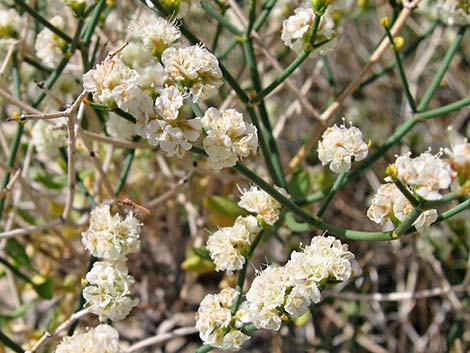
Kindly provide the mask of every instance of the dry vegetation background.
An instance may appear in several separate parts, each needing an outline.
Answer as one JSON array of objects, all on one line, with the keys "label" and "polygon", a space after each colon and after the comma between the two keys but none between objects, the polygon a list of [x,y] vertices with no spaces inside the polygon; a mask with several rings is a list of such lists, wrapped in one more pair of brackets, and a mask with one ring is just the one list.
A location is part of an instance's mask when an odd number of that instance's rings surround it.
[{"label": "dry vegetation background", "polygon": [[[38,155],[30,143],[32,122],[4,122],[19,109],[2,93],[14,94],[11,59],[2,72],[1,83],[0,167],[3,173],[11,172],[13,183],[2,191],[3,207],[0,240],[0,257],[36,283],[50,281],[52,298],[42,298],[34,287],[6,266],[0,266],[0,333],[7,336],[26,349],[36,342],[46,329],[53,329],[73,314],[82,287],[81,280],[87,271],[88,255],[81,244],[80,233],[88,228],[88,216],[92,206],[84,191],[97,203],[114,198],[127,199],[150,210],[138,213],[144,224],[141,251],[129,257],[130,273],[137,279],[133,290],[140,303],[126,320],[115,324],[124,346],[131,346],[147,338],[157,336],[155,344],[138,351],[143,352],[194,352],[201,344],[194,328],[194,314],[204,295],[235,284],[236,276],[229,277],[206,269],[209,265],[190,249],[204,245],[210,231],[232,223],[235,215],[225,205],[240,196],[236,185],[247,186],[249,181],[229,167],[217,173],[207,167],[204,158],[190,154],[184,159],[168,158],[142,140],[124,147],[82,136],[77,141],[77,171],[79,176],[70,225],[58,224],[38,230],[37,225],[56,220],[62,214],[67,188],[66,165],[63,159]],[[410,234],[399,240],[384,242],[346,240],[355,256],[353,280],[326,291],[323,300],[311,308],[309,317],[286,325],[278,332],[255,332],[252,339],[242,348],[242,352],[467,352],[470,348],[470,218],[467,210],[450,220],[433,226],[428,235]],[[327,120],[319,120],[321,114],[359,74],[384,36],[380,20],[385,15],[395,19],[404,9],[397,1],[363,1],[345,14],[327,56],[312,56],[265,100],[285,168],[312,133],[317,135],[343,117],[360,127],[372,150],[381,145],[411,114],[396,70],[392,69],[356,88]],[[450,145],[448,127],[464,136],[469,136],[469,108],[465,108],[418,125],[369,169],[339,191],[322,219],[329,223],[353,230],[382,230],[365,216],[371,197],[384,178],[386,166],[394,161],[394,155],[410,150],[416,155],[431,147],[433,152]],[[413,47],[403,60],[412,93],[420,98],[429,85],[458,30],[413,12],[398,32],[405,41],[402,53]],[[271,83],[295,58],[295,54],[280,42],[281,22],[297,5],[298,1],[280,1],[262,29],[253,33],[255,52],[264,84]],[[91,49],[97,43],[97,59],[126,39],[127,24],[133,14],[143,11],[145,4],[135,1],[116,1],[105,9],[91,40]],[[470,96],[470,38],[467,32],[430,106],[436,108]],[[257,270],[267,263],[284,263],[291,251],[321,231],[295,232],[285,223],[259,246],[248,272],[248,285]],[[317,160],[315,148],[290,175],[291,187],[299,189],[299,199],[331,185],[335,176]],[[34,82],[47,80],[50,70],[30,64],[37,61],[31,45],[33,38],[29,33],[16,47],[19,52],[22,101],[30,106],[41,91]],[[216,31],[219,36],[215,52],[219,55],[232,43],[233,35],[200,9],[184,19],[186,26],[212,50]],[[63,71],[75,79],[64,92],[59,81],[37,109],[46,112],[60,111],[61,107],[51,98],[54,94],[70,105],[81,91],[82,60],[77,53]],[[253,89],[241,46],[237,44],[222,61],[248,93]],[[249,1],[203,1],[227,15],[239,29],[245,27]],[[202,104],[203,111],[208,106],[245,108],[226,82],[218,96]],[[102,113],[86,107],[87,124],[83,129],[103,136]],[[395,61],[393,51],[388,48],[359,84]],[[18,152],[10,168],[7,163],[18,124],[25,126]],[[62,5],[53,1],[35,0],[40,12],[48,19]],[[116,189],[125,166],[130,160],[129,174],[117,196],[109,194],[104,187],[105,179]],[[245,160],[246,164],[266,180],[270,179],[259,156]],[[67,33],[73,34],[77,20],[65,9],[62,14],[67,17]],[[80,319],[79,327],[96,326],[98,319],[88,314]],[[41,348],[51,353],[59,338],[54,337]],[[24,14],[31,32],[39,26],[32,16]],[[304,207],[312,215],[319,209],[319,203]],[[11,351],[0,343],[0,353]],[[18,11],[23,11],[18,3],[10,2]],[[7,59],[8,48],[2,51],[2,59]],[[128,205],[122,204],[115,209],[128,210]],[[104,175],[97,170],[97,164],[104,168]]]}]

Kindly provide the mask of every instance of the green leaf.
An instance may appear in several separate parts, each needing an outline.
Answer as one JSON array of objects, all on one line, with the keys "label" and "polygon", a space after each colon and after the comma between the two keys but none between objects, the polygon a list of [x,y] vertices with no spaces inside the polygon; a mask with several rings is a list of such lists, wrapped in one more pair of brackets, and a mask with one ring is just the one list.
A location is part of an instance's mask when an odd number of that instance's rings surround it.
[{"label": "green leaf", "polygon": [[57,175],[41,174],[37,176],[35,180],[50,189],[61,189],[67,186],[68,181],[67,179],[67,175]]},{"label": "green leaf", "polygon": [[192,247],[192,251],[198,256],[203,259],[210,260],[211,260],[210,254],[209,250],[205,247]]},{"label": "green leaf", "polygon": [[46,299],[52,299],[53,297],[52,284],[53,286],[52,279],[50,278],[46,278],[42,283],[38,284],[33,284],[33,287],[36,292],[41,298]]},{"label": "green leaf", "polygon": [[13,238],[9,238],[6,243],[5,252],[21,266],[27,267],[28,269],[32,269],[31,261],[30,260],[24,248],[23,244],[20,243],[17,239]]},{"label": "green leaf", "polygon": [[294,215],[292,212],[288,212],[287,214],[286,212],[285,220],[288,227],[291,231],[299,233],[304,233],[310,231],[310,226],[306,223],[300,223],[295,220]]},{"label": "green leaf", "polygon": [[204,199],[204,204],[206,208],[210,211],[209,218],[211,222],[215,225],[220,226],[232,226],[238,216],[246,216],[248,213],[243,209],[238,206],[236,202],[226,197],[220,196],[211,196]]},{"label": "green leaf", "polygon": [[304,170],[298,168],[294,173],[291,179],[288,184],[288,188],[291,195],[294,199],[301,199],[305,197],[309,191],[311,187],[310,178],[309,174]]},{"label": "green leaf", "polygon": [[4,323],[18,318],[23,316],[27,310],[31,307],[32,304],[34,304],[34,300],[27,302],[22,305],[14,310],[8,314],[6,314],[0,315],[0,322]]}]

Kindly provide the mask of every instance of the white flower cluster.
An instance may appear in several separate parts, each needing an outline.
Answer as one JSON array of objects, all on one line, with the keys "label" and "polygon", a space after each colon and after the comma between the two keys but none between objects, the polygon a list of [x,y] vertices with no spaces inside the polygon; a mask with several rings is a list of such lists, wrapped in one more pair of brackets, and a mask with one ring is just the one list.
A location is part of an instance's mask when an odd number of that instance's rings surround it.
[{"label": "white flower cluster", "polygon": [[21,29],[23,24],[23,20],[21,16],[13,9],[6,9],[0,8],[0,41],[9,39],[17,37]]},{"label": "white flower cluster", "polygon": [[[280,210],[283,206],[275,199],[263,190],[262,190],[257,186],[252,186],[247,190],[242,190],[241,198],[238,205],[250,212],[254,213],[265,222],[269,225],[273,225],[279,218]],[[290,195],[282,188],[275,186],[273,187],[285,197],[290,198]]]},{"label": "white flower cluster", "polygon": [[204,343],[223,350],[239,350],[242,344],[250,338],[250,337],[242,333],[240,329],[244,321],[243,312],[241,308],[233,318],[232,316],[231,309],[238,297],[239,293],[235,290],[231,288],[227,288],[222,290],[219,294],[208,294],[202,301],[196,315],[196,329],[199,330],[201,339]]},{"label": "white flower cluster", "polygon": [[[380,186],[373,198],[370,206],[367,212],[367,217],[371,220],[378,224],[385,225],[390,220],[396,219],[402,223],[414,208],[411,204],[396,186],[394,183],[387,183]],[[414,221],[413,226],[421,233],[437,220],[438,214],[437,209],[430,209],[425,211]]]},{"label": "white flower cluster", "polygon": [[255,153],[258,146],[258,142],[257,129],[253,124],[245,122],[243,115],[234,109],[219,110],[215,108],[211,107],[205,113],[201,121],[204,128],[207,134],[203,141],[204,150],[207,152],[209,166],[217,170],[235,165],[239,159],[246,157],[251,153]]},{"label": "white flower cluster", "polygon": [[[67,47],[67,43],[61,38],[56,34],[47,28],[45,28],[39,32],[36,38],[35,47],[36,54],[47,66],[54,67],[58,65],[62,59],[65,51]],[[54,16],[49,22],[57,28],[61,30],[65,29],[65,23],[64,19],[60,16]]]},{"label": "white flower cluster", "polygon": [[[308,48],[311,44],[309,43],[315,18],[315,15],[312,8],[301,7],[294,10],[294,14],[283,21],[283,26],[281,35],[281,39],[284,43],[287,46],[298,53]],[[335,36],[334,27],[334,23],[327,13],[322,18],[315,39],[315,43],[321,43],[333,38]]]},{"label": "white flower cluster", "polygon": [[42,120],[38,120],[33,126],[31,132],[31,142],[35,147],[38,153],[47,157],[52,158],[59,156],[59,149],[66,146],[67,140],[67,134],[64,129],[63,120],[60,124],[55,124],[49,121]]},{"label": "white flower cluster", "polygon": [[286,265],[278,267],[274,266],[269,266],[256,277],[246,295],[246,306],[251,320],[257,328],[262,328],[270,330],[278,330],[283,320],[289,317],[296,318],[304,314],[311,304],[319,302],[321,298],[320,287],[329,282],[344,281],[349,279],[351,275],[351,261],[354,257],[347,246],[332,236],[318,236],[311,239],[311,244],[307,246],[300,252],[294,251]]},{"label": "white flower cluster", "polygon": [[137,19],[131,22],[129,26],[129,30],[130,34],[138,38],[140,38],[144,46],[150,50],[152,54],[158,59],[160,59],[163,52],[166,49],[178,40],[181,35],[180,31],[173,22],[172,23],[161,17],[156,18],[149,13],[144,13]]},{"label": "white flower cluster", "polygon": [[90,307],[90,311],[99,316],[100,321],[104,321],[108,319],[115,321],[123,320],[138,303],[138,299],[130,297],[130,288],[134,282],[134,278],[128,274],[128,270],[124,260],[114,261],[115,262],[105,261],[96,262],[86,276],[86,279],[89,284],[83,291],[83,296]]},{"label": "white flower cluster", "polygon": [[61,342],[56,348],[55,353],[76,353],[80,352],[85,353],[120,353],[121,351],[119,344],[119,333],[109,325],[101,324],[94,328],[88,330],[84,333],[64,337]]},{"label": "white flower cluster", "polygon": [[108,319],[115,320],[123,320],[139,301],[130,297],[130,288],[134,282],[134,278],[128,274],[126,263],[126,255],[137,250],[140,243],[139,237],[141,230],[141,224],[131,213],[123,220],[119,214],[111,215],[109,205],[101,205],[91,212],[90,223],[88,231],[82,233],[82,241],[86,249],[90,251],[94,256],[105,260],[94,263],[93,268],[87,273],[86,278],[89,285],[83,290],[83,295],[94,314],[98,315],[101,321]]},{"label": "white flower cluster", "polygon": [[118,56],[114,57],[101,63],[94,69],[89,71],[83,75],[83,85],[85,89],[93,94],[93,98],[96,102],[119,108],[131,114],[136,118],[138,123],[146,120],[148,116],[153,114],[153,105],[151,97],[145,94],[138,85],[139,81],[139,74],[134,70],[125,65]]},{"label": "white flower cluster", "polygon": [[411,153],[409,152],[397,158],[395,164],[397,171],[397,178],[412,188],[415,193],[421,197],[428,200],[436,200],[442,197],[440,190],[449,188],[452,180],[455,175],[447,161],[440,158],[440,154],[435,155],[425,152],[415,158],[410,158]]},{"label": "white flower cluster", "polygon": [[466,25],[470,24],[470,2],[467,0],[426,0],[421,3],[419,9],[423,12],[433,17],[437,18],[441,21],[449,25]]},{"label": "white flower cluster", "polygon": [[161,59],[166,71],[175,84],[181,89],[189,91],[191,93],[193,101],[196,102],[200,99],[207,99],[216,93],[222,84],[222,73],[219,67],[217,58],[202,45],[195,45],[181,48],[171,47],[164,51]]},{"label": "white flower cluster", "polygon": [[243,217],[239,216],[232,227],[224,227],[219,229],[208,238],[207,247],[216,266],[216,271],[226,271],[229,275],[234,272],[232,271],[241,270],[246,261],[245,257],[249,252],[251,244],[251,238],[257,234],[260,230],[257,219],[252,216]]},{"label": "white flower cluster", "polygon": [[[135,133],[149,140],[150,145],[158,146],[170,157],[181,157],[192,148],[192,143],[200,137],[202,127],[201,118],[188,119],[187,113],[183,111],[184,99],[191,97],[195,103],[200,99],[207,99],[216,93],[223,82],[217,58],[202,45],[187,46],[179,42],[181,35],[180,31],[176,25],[154,15],[145,14],[129,24],[130,33],[141,43],[132,42],[121,52],[122,58],[116,56],[104,62],[83,76],[85,90],[93,93],[93,99],[97,102],[122,109],[136,118]],[[256,142],[250,125],[245,125],[246,131],[234,136],[234,153],[242,157],[248,155]],[[162,4],[176,13],[195,1],[164,1]]]},{"label": "white flower cluster", "polygon": [[137,218],[135,218],[132,212],[127,215],[125,219],[121,219],[121,216],[117,213],[113,216],[110,212],[110,206],[106,204],[97,207],[91,212],[90,221],[90,225],[88,231],[82,233],[82,241],[85,248],[94,256],[109,261],[125,260],[126,255],[136,251],[140,244],[140,240],[141,224]]},{"label": "white flower cluster", "polygon": [[318,156],[323,165],[330,163],[330,169],[336,173],[346,172],[350,170],[352,161],[359,161],[365,159],[368,153],[368,146],[363,140],[361,131],[357,127],[351,126],[348,129],[344,124],[339,126],[335,125],[328,128],[323,134],[318,146]]},{"label": "white flower cluster", "polygon": [[154,116],[146,121],[145,125],[139,127],[140,131],[140,135],[148,139],[150,144],[161,147],[165,151],[168,156],[176,156],[181,157],[192,148],[191,142],[195,141],[199,138],[202,127],[200,118],[188,119],[179,118],[180,114],[180,110],[184,104],[184,97],[175,85],[157,90],[161,94],[155,99]]}]

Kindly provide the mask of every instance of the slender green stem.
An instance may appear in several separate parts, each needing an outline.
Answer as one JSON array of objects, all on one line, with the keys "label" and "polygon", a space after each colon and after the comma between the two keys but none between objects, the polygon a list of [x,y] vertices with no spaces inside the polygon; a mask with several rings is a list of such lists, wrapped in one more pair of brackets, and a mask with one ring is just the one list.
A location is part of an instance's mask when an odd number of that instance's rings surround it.
[{"label": "slender green stem", "polygon": [[399,49],[396,44],[395,40],[390,30],[387,26],[384,26],[385,30],[393,49],[398,70],[399,77],[402,84],[403,90],[404,88],[404,93],[407,99],[411,109],[413,113],[417,113],[415,100],[411,93],[405,71],[402,62],[400,54]]},{"label": "slender green stem", "polygon": [[393,237],[396,238],[400,237],[408,231],[416,220],[423,212],[424,211],[419,208],[414,208],[402,223],[397,227],[393,233]]},{"label": "slender green stem", "polygon": [[336,97],[337,89],[336,83],[333,72],[330,65],[328,57],[325,55],[321,55],[321,59],[323,63],[323,70],[328,83],[333,92],[333,93]]},{"label": "slender green stem", "polygon": [[1,341],[4,345],[12,350],[17,353],[24,353],[25,351],[16,343],[7,336],[0,330],[0,343]]},{"label": "slender green stem", "polygon": [[392,178],[394,183],[401,192],[407,199],[411,204],[414,207],[418,207],[420,204],[420,202],[406,185],[400,180],[396,178]]},{"label": "slender green stem", "polygon": [[446,220],[466,210],[470,207],[470,199],[468,199],[456,206],[440,214],[437,219],[436,223],[439,222]]},{"label": "slender green stem", "polygon": [[35,285],[35,283],[27,276],[21,272],[14,266],[9,262],[7,260],[0,257],[0,263],[3,265],[15,274],[16,277],[18,277],[23,280],[23,281],[32,285]]},{"label": "slender green stem", "polygon": [[[267,158],[271,160],[271,164],[274,168],[272,176],[276,184],[285,188],[287,184],[285,178],[282,164],[276,142],[272,132],[272,128],[264,101],[261,99],[259,106],[259,111],[262,123],[265,129],[264,131],[269,150],[268,154],[263,154],[268,164]],[[248,40],[242,43],[247,64],[249,68],[251,78],[256,92],[261,92],[261,83],[258,71],[256,59],[253,46],[251,40]],[[261,127],[257,126],[258,132],[259,134],[261,130]],[[250,114],[251,117],[253,114]]]},{"label": "slender green stem", "polygon": [[39,22],[68,43],[72,43],[72,38],[65,33],[64,32],[53,25],[32,8],[23,0],[15,0],[15,3],[20,6],[23,10],[29,14]]},{"label": "slender green stem", "polygon": [[213,347],[207,344],[205,344],[201,346],[193,353],[205,353],[210,352],[213,348]]},{"label": "slender green stem", "polygon": [[462,197],[461,193],[457,191],[458,192],[451,192],[445,195],[441,198],[437,200],[423,200],[420,205],[423,209],[426,209],[435,208],[452,201]]},{"label": "slender green stem", "polygon": [[466,97],[457,101],[444,106],[423,112],[419,113],[418,117],[422,119],[430,119],[438,117],[449,114],[450,113],[470,105],[470,97]]},{"label": "slender green stem", "polygon": [[126,182],[129,175],[130,169],[135,156],[135,150],[131,150],[127,155],[125,160],[124,163],[124,167],[121,173],[118,184],[115,191],[115,194],[118,195],[121,191],[125,185]]},{"label": "slender green stem", "polygon": [[[425,32],[414,41],[411,45],[406,48],[400,56],[401,60],[407,57],[414,52],[419,44],[430,35],[432,34],[440,22],[436,20],[432,24]],[[358,92],[366,86],[383,76],[394,68],[397,62],[395,61],[385,66],[381,71],[380,71],[371,75],[364,81],[361,84],[356,90],[355,92]]]},{"label": "slender green stem", "polygon": [[335,182],[329,191],[327,196],[320,209],[317,214],[317,218],[321,218],[324,213],[327,209],[334,196],[335,196],[337,192],[343,184],[343,181],[347,174],[348,173],[344,172],[339,175],[335,181]]},{"label": "slender green stem", "polygon": [[451,61],[457,51],[464,36],[465,32],[468,27],[464,26],[459,28],[456,37],[451,45],[447,51],[443,60],[435,76],[425,92],[417,108],[417,111],[420,112],[426,109],[439,86],[443,78],[449,67]]},{"label": "slender green stem", "polygon": [[257,0],[250,0],[250,6],[248,20],[248,25],[246,31],[246,36],[249,38],[251,35],[252,30],[256,20],[256,12]]},{"label": "slender green stem", "polygon": [[239,307],[241,303],[242,295],[243,288],[246,276],[247,270],[249,263],[247,258],[245,258],[245,262],[243,266],[238,275],[237,283],[235,287],[235,289],[238,293],[238,295],[231,309],[231,315],[233,316],[236,314]]},{"label": "slender green stem", "polygon": [[87,101],[87,104],[91,107],[98,110],[107,111],[111,111],[132,123],[136,124],[136,119],[130,114],[116,107],[112,107],[105,104],[95,103],[96,102]]},{"label": "slender green stem", "polygon": [[88,48],[91,41],[91,39],[95,31],[95,29],[99,21],[102,11],[105,9],[106,5],[106,0],[100,0],[93,11],[93,14],[85,29],[83,36],[84,47]]},{"label": "slender green stem", "polygon": [[216,20],[219,24],[227,29],[233,34],[236,36],[241,36],[242,32],[237,29],[224,15],[220,13],[206,2],[202,0],[201,5],[201,6],[206,13],[211,17]]}]

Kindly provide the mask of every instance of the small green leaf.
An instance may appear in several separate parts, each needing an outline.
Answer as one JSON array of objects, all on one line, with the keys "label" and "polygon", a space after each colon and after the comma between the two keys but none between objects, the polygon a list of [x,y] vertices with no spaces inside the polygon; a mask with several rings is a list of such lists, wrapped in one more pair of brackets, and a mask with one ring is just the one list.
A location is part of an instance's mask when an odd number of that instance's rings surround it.
[{"label": "small green leaf", "polygon": [[288,212],[287,214],[286,212],[285,220],[288,227],[291,231],[299,233],[304,233],[310,231],[310,226],[306,223],[300,223],[296,221],[292,212]]},{"label": "small green leaf", "polygon": [[46,299],[52,299],[53,297],[52,284],[53,286],[52,279],[50,278],[46,278],[42,283],[38,284],[33,284],[33,287],[36,292],[41,298]]},{"label": "small green leaf", "polygon": [[28,269],[32,269],[31,261],[30,260],[24,248],[23,244],[20,243],[17,239],[13,238],[9,238],[7,241],[5,249],[6,253],[13,259],[21,266],[27,267]]},{"label": "small green leaf", "polygon": [[210,254],[209,250],[205,247],[192,247],[192,251],[195,252],[193,253],[203,259],[210,260],[211,260]]},{"label": "small green leaf", "polygon": [[210,212],[209,218],[214,225],[223,226],[232,226],[238,216],[246,216],[248,213],[243,209],[238,206],[236,202],[226,197],[220,196],[211,196],[204,199],[204,205]]},{"label": "small green leaf", "polygon": [[294,173],[291,179],[288,184],[288,188],[291,195],[294,199],[300,199],[304,198],[309,191],[311,187],[310,178],[309,174],[305,171],[301,169],[297,169]]}]

